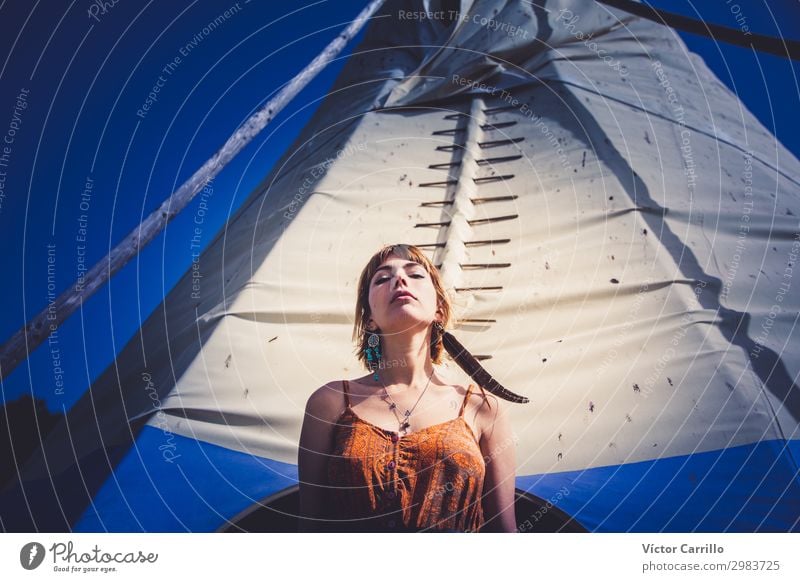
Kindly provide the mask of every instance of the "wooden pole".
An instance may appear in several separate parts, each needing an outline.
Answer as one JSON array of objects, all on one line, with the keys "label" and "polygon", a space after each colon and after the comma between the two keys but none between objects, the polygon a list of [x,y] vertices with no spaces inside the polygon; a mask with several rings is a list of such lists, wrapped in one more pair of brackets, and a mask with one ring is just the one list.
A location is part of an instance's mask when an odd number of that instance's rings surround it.
[{"label": "wooden pole", "polygon": [[77,281],[51,304],[19,330],[0,349],[0,379],[4,379],[89,297],[161,232],[164,228],[222,169],[233,158],[332,60],[360,30],[369,18],[381,7],[385,0],[372,0],[340,35],[336,37],[331,43],[268,103],[241,125],[218,151],[177,190],[116,246],[109,254],[94,265],[85,275],[83,286]]}]

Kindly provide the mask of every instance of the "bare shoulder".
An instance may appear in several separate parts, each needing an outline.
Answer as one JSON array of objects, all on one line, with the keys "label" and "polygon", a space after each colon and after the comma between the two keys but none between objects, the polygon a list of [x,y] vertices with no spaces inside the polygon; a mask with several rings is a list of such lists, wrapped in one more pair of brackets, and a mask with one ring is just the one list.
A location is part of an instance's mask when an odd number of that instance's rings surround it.
[{"label": "bare shoulder", "polygon": [[481,393],[479,389],[478,395],[481,400],[481,405],[479,411],[482,418],[488,422],[492,422],[496,418],[503,408],[502,400],[495,395],[487,391]]},{"label": "bare shoulder", "polygon": [[[471,383],[472,388],[469,394],[469,400],[466,408],[466,412],[470,412],[470,417],[478,431],[481,435],[488,431],[496,419],[498,411],[500,410],[500,399],[486,390],[482,390],[475,383]],[[469,385],[462,387],[465,395]]]},{"label": "bare shoulder", "polygon": [[497,438],[508,439],[512,430],[510,413],[513,403],[487,392],[486,395],[486,405],[481,408],[480,418],[483,434],[488,438],[497,440]]},{"label": "bare shoulder", "polygon": [[309,397],[306,404],[306,414],[312,417],[329,421],[335,419],[344,407],[344,395],[341,381],[337,380],[326,383],[315,390]]},{"label": "bare shoulder", "polygon": [[470,398],[469,405],[475,407],[478,414],[483,414],[490,413],[493,415],[498,408],[500,400],[498,397],[484,389],[481,389],[476,383],[471,383],[466,387],[462,387],[464,393],[466,394],[469,385],[473,386],[469,394]]}]

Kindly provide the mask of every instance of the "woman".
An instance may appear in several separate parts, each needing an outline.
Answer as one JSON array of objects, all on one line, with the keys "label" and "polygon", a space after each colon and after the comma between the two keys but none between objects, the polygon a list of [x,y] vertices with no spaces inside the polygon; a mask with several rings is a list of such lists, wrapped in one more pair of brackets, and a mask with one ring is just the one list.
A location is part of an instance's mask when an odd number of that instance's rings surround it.
[{"label": "woman", "polygon": [[[514,441],[505,405],[501,407],[498,397],[515,402],[528,402],[499,385],[445,329],[452,310],[437,269],[416,246],[399,244],[386,246],[371,258],[359,280],[353,339],[358,343],[357,357],[373,372],[354,380],[333,381],[317,389],[307,401],[298,454],[301,531],[517,531],[514,509],[515,458]],[[476,382],[466,387],[453,385],[437,373],[433,364],[440,364],[444,348]]]}]

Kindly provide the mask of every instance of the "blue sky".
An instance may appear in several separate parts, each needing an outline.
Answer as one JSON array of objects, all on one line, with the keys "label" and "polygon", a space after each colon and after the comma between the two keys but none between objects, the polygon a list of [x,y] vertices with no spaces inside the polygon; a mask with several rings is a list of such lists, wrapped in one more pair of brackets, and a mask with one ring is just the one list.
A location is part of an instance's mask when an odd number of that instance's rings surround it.
[{"label": "blue sky", "polygon": [[[6,133],[20,92],[27,94],[9,156],[0,215],[1,259],[6,282],[0,289],[0,343],[47,305],[48,245],[54,245],[55,295],[72,283],[76,276],[78,236],[85,231],[85,263],[90,268],[216,151],[233,130],[316,55],[367,4],[366,0],[336,0],[282,3],[260,0],[184,2],[108,2],[104,13],[91,2],[73,3],[51,0],[33,7],[27,2],[16,0],[0,5],[0,44],[4,58],[0,75],[0,133]],[[51,411],[67,409],[103,371],[191,264],[191,232],[200,201],[199,197],[148,247],[59,328],[56,344],[42,346],[1,385],[6,402],[28,392],[45,399]],[[796,63],[686,34],[680,35],[785,145],[800,158],[800,137],[795,120],[800,102]],[[218,177],[204,217],[201,245],[205,247],[292,142],[324,96],[360,35]],[[733,27],[746,23],[754,32],[800,39],[800,8],[796,2],[716,1],[693,4],[682,0],[658,0],[653,5]],[[52,347],[57,347],[66,387],[62,395],[55,392]],[[202,29],[226,10],[232,14],[206,35]],[[144,112],[148,94],[159,83],[157,98]],[[92,183],[91,195],[80,204],[88,177]]]}]

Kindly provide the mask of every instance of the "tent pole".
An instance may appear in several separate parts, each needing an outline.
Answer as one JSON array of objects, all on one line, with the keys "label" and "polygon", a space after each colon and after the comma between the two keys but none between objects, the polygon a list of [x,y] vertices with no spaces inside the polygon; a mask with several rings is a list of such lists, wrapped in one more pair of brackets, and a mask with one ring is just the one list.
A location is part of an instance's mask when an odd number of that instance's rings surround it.
[{"label": "tent pole", "polygon": [[87,299],[112,276],[131,260],[139,251],[156,237],[165,227],[224,167],[333,59],[360,30],[369,18],[381,7],[385,0],[372,0],[349,25],[344,31],[340,34],[272,99],[238,128],[218,151],[177,190],[119,243],[111,252],[98,262],[86,273],[83,284],[77,281],[11,337],[0,349],[0,379],[4,379]]},{"label": "tent pole", "polygon": [[711,38],[715,40],[768,53],[793,60],[800,60],[800,42],[793,40],[746,32],[684,16],[652,7],[644,3],[627,0],[594,0],[597,2],[678,30]]}]

